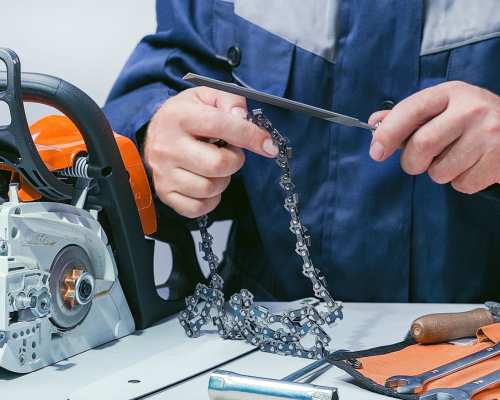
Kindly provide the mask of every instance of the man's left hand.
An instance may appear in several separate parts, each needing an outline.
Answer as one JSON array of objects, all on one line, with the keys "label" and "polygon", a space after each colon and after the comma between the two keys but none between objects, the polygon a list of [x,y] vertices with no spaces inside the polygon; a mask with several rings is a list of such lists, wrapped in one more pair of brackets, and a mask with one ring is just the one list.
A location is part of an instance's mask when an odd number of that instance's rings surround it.
[{"label": "man's left hand", "polygon": [[500,97],[489,91],[460,81],[453,81],[444,83],[422,90],[398,103],[393,109],[373,113],[368,122],[374,124],[378,121],[382,121],[374,134],[369,154],[375,161],[384,161],[394,153],[398,148],[402,148],[400,163],[404,171],[411,175],[415,175],[427,172],[433,181],[441,184],[450,183],[457,191],[469,194],[475,193],[495,183],[500,183]]}]

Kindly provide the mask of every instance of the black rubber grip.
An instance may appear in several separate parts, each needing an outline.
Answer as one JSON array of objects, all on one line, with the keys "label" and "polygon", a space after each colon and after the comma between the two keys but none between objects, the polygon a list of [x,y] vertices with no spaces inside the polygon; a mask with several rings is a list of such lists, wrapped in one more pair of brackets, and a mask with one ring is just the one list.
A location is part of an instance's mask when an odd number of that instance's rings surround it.
[{"label": "black rubber grip", "polygon": [[[23,101],[28,102],[33,102],[48,105],[60,111],[72,120],[78,128],[82,135],[88,149],[91,161],[97,162],[107,160],[109,155],[106,150],[111,148],[115,143],[113,136],[107,133],[102,132],[112,132],[109,124],[101,110],[93,100],[84,92],[75,86],[61,79],[48,75],[36,73],[21,73],[21,88]],[[5,72],[0,72],[0,91],[5,89],[7,85],[7,77]]]}]

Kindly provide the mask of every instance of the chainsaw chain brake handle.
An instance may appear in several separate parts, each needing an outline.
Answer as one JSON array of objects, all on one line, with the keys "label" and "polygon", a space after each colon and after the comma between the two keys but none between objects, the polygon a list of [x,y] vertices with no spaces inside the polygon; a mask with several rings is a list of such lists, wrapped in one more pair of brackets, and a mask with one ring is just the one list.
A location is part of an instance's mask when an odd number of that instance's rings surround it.
[{"label": "chainsaw chain brake handle", "polygon": [[31,137],[22,101],[36,102],[56,108],[70,118],[80,131],[87,147],[89,162],[89,174],[97,182],[99,190],[95,197],[104,210],[108,220],[117,259],[120,280],[136,324],[136,329],[144,329],[161,319],[177,312],[184,307],[184,300],[165,300],[158,295],[154,282],[153,261],[154,241],[145,239],[138,212],[129,183],[129,177],[122,160],[110,125],[98,105],[80,89],[61,79],[47,75],[32,73],[21,73],[19,58],[12,50],[0,48],[0,60],[6,64],[6,72],[0,72],[0,100],[6,103],[10,110],[10,124],[0,127],[0,160],[15,169],[45,197],[54,201],[66,201],[72,198],[73,187],[61,181],[49,171],[40,157]]},{"label": "chainsaw chain brake handle", "polygon": [[[0,73],[0,101],[7,103],[10,113],[10,124],[0,127],[0,160],[16,170],[41,194],[50,200],[61,201],[70,199],[72,194],[72,186],[61,181],[47,169],[40,157],[31,137],[24,109],[23,100],[37,102],[53,106],[58,109],[62,108],[62,101],[60,80],[49,76],[34,74],[23,74],[23,85],[21,89],[21,75],[19,59],[13,51],[8,49],[0,49],[0,60],[4,62],[6,67],[6,73]],[[74,104],[70,104],[70,110],[74,109]],[[72,95],[71,89],[77,89],[71,87],[68,94]]]}]

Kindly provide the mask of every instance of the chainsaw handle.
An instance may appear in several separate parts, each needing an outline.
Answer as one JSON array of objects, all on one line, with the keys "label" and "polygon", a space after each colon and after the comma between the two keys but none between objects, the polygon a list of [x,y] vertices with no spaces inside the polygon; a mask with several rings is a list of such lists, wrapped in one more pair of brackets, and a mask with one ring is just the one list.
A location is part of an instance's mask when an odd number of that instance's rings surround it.
[{"label": "chainsaw handle", "polygon": [[[117,167],[116,163],[122,164],[125,171],[110,125],[99,106],[84,91],[64,80],[53,76],[37,73],[21,73],[23,101],[38,103],[53,107],[61,112],[75,124],[82,135],[88,151],[89,163],[88,173],[93,179],[109,174]],[[117,156],[118,157],[110,157],[110,152]]]},{"label": "chainsaw handle", "polygon": [[[106,138],[114,140],[111,134],[112,130],[102,111],[96,103],[84,92],[75,86],[59,78],[53,76],[37,73],[27,73],[23,72],[21,75],[21,84],[22,96],[24,101],[38,103],[50,106],[60,111],[75,123],[82,135],[87,147],[89,148],[89,155],[95,154],[98,148],[104,145],[108,145]],[[5,74],[0,75],[0,91],[6,84]]]},{"label": "chainsaw handle", "polygon": [[39,193],[52,200],[61,201],[71,199],[73,187],[56,178],[46,167],[40,157],[31,137],[24,109],[23,101],[33,102],[48,105],[60,111],[73,121],[81,133],[86,145],[89,155],[89,173],[94,179],[110,174],[114,171],[120,175],[126,175],[125,169],[117,148],[110,125],[99,107],[88,95],[75,86],[59,78],[43,74],[33,73],[21,73],[20,63],[18,57],[12,50],[0,48],[0,58],[5,64],[7,68],[6,72],[0,72],[0,97],[9,107],[12,122],[7,126],[0,127],[0,131],[3,135],[2,140],[19,152],[19,157],[12,153],[3,157],[4,161],[8,162],[24,176]]},{"label": "chainsaw handle", "polygon": [[9,138],[19,154],[14,154],[8,149],[0,148],[0,162],[6,162],[21,173],[37,190],[50,200],[63,201],[71,199],[73,187],[63,182],[50,172],[42,161],[34,144],[27,124],[23,101],[30,101],[51,106],[59,110],[72,120],[81,133],[87,148],[89,160],[88,174],[95,178],[99,189],[96,195],[105,212],[105,217],[113,239],[113,250],[117,259],[121,283],[136,323],[136,328],[142,329],[184,308],[184,300],[164,300],[158,294],[154,283],[153,262],[153,241],[145,239],[134,198],[129,182],[129,176],[126,170],[111,128],[101,109],[89,96],[73,85],[61,79],[48,75],[33,73],[21,73],[19,58],[12,50],[0,48],[0,60],[4,61],[7,67],[7,73],[0,73],[0,101],[6,102],[10,109],[11,121],[9,125],[0,127],[0,134]]},{"label": "chainsaw handle", "polygon": [[8,104],[10,115],[10,124],[0,127],[0,162],[4,162],[16,170],[41,194],[52,200],[66,200],[71,198],[71,186],[57,179],[47,168],[41,159],[31,137],[25,114],[22,96],[20,63],[16,54],[11,49],[0,49],[0,60],[6,64],[6,73],[0,74],[0,100]]},{"label": "chainsaw handle", "polygon": [[[38,103],[50,106],[58,110],[68,117],[77,127],[81,133],[89,153],[89,164],[94,167],[88,171],[96,178],[110,172],[111,166],[106,162],[109,158],[109,154],[115,144],[111,128],[100,108],[87,94],[75,86],[61,79],[48,75],[36,73],[21,73],[21,89],[23,101]],[[0,91],[12,86],[4,72],[0,72]],[[65,189],[65,195],[71,196],[71,186]],[[95,162],[101,165],[95,169]]]}]

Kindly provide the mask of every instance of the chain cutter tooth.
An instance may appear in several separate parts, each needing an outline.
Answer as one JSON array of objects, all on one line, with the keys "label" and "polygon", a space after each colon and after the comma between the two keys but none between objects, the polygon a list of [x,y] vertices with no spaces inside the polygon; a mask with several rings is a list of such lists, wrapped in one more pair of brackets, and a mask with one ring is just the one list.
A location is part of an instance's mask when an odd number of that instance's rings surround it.
[{"label": "chain cutter tooth", "polygon": [[[225,302],[222,290],[224,282],[218,272],[219,260],[213,251],[213,237],[207,230],[209,220],[207,215],[199,217],[197,221],[201,236],[199,247],[202,257],[208,264],[210,273],[208,286],[204,284],[198,284],[193,295],[186,298],[186,309],[179,314],[179,322],[189,337],[199,336],[204,325],[211,321],[222,338],[243,340],[266,352],[312,359],[326,357],[328,345],[331,339],[321,326],[331,324],[342,317],[342,305],[334,301],[327,288],[326,280],[315,267],[310,257],[311,236],[299,217],[299,196],[294,191],[295,187],[289,165],[289,161],[293,154],[293,150],[289,143],[289,139],[280,133],[265,116],[261,109],[250,112],[247,119],[269,132],[274,143],[278,148],[277,164],[281,171],[279,185],[285,194],[283,206],[290,215],[289,231],[296,236],[295,252],[302,258],[302,274],[311,280],[315,296],[325,301],[327,312],[318,312],[313,306],[307,306],[281,313],[272,313],[266,307],[254,304],[253,294],[245,288],[232,295],[228,302],[228,308],[224,307]],[[301,341],[310,335],[314,338],[314,344],[306,349]]]}]

